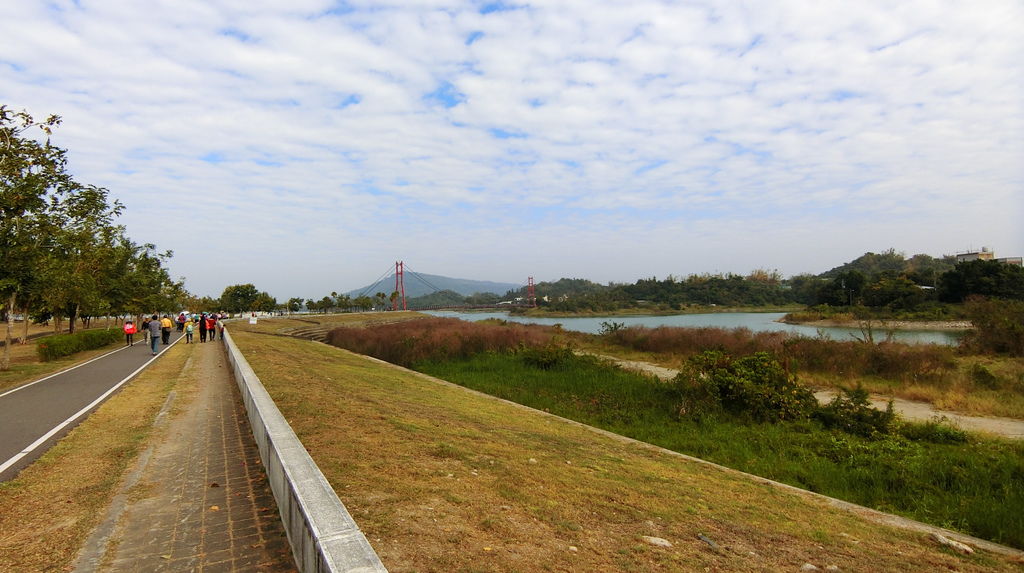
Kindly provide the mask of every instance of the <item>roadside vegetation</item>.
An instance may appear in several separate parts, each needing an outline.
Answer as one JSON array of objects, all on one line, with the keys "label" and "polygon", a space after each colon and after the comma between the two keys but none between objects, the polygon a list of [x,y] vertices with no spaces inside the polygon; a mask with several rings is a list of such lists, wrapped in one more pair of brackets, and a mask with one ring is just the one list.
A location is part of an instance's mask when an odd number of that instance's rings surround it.
[{"label": "roadside vegetation", "polygon": [[[938,421],[926,424],[902,423],[893,413],[870,409],[865,389],[853,386],[822,408],[785,364],[799,354],[807,367],[837,374],[847,361],[870,374],[905,381],[943,377],[956,367],[952,348],[777,339],[776,335],[722,331],[710,341],[717,350],[698,350],[698,342],[684,361],[684,372],[671,384],[625,371],[588,356],[576,356],[567,334],[554,327],[535,329],[541,338],[525,334],[534,328],[495,324],[473,324],[450,319],[427,319],[363,329],[339,329],[331,333],[331,342],[364,354],[385,349],[377,356],[478,390],[637,439],[807,489],[1019,547],[1024,547],[1024,491],[1018,485],[1024,477],[1024,444],[978,438]],[[619,344],[632,335],[645,342],[644,351],[655,352],[680,346],[679,337],[709,335],[713,332],[687,332],[695,329],[655,329],[651,332],[612,328],[607,337],[618,337]]]}]

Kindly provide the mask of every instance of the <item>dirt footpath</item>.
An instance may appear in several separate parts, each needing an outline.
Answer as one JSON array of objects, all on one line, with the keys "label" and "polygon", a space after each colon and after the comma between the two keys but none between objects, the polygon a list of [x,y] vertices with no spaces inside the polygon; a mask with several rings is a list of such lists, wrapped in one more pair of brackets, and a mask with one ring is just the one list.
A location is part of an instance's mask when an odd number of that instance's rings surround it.
[{"label": "dirt footpath", "polygon": [[[970,416],[954,412],[935,409],[931,404],[896,398],[893,402],[895,410],[906,420],[919,421],[926,421],[936,418],[946,418],[957,426],[967,431],[988,433],[1013,439],[1024,439],[1024,421],[1010,418]],[[605,355],[597,355],[598,357],[612,361],[627,369],[651,374],[663,380],[672,380],[679,371],[644,362],[620,359]],[[837,395],[836,391],[819,391],[814,394],[820,403],[827,403]],[[887,407],[889,399],[879,395],[871,395],[872,406],[883,410]]]}]

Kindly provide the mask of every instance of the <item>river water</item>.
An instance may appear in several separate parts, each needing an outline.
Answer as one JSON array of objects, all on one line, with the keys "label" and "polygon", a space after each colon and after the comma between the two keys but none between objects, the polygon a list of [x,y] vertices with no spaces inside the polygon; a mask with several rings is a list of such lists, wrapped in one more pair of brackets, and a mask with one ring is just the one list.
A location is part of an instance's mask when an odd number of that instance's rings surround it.
[{"label": "river water", "polygon": [[[431,311],[427,313],[439,317],[451,317],[471,321],[479,321],[493,318],[527,324],[560,325],[567,330],[596,334],[602,331],[601,323],[621,323],[627,326],[644,326],[653,328],[660,326],[683,327],[717,327],[729,329],[743,327],[755,332],[768,331],[783,331],[813,337],[823,334],[834,340],[851,340],[855,337],[862,338],[863,334],[858,328],[818,327],[786,324],[778,322],[786,313],[718,313],[657,316],[573,317],[552,318],[526,317],[512,315],[506,312],[477,312]],[[930,343],[948,345],[957,345],[964,333],[957,331],[898,330],[893,332],[895,340],[910,343]],[[874,332],[874,340],[884,340],[886,335],[884,330],[876,328]]]}]

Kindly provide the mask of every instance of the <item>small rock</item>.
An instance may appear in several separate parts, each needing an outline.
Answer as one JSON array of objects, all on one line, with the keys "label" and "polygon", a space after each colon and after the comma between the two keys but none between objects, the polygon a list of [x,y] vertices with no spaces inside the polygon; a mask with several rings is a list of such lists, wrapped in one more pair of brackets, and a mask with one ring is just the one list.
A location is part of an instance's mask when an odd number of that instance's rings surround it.
[{"label": "small rock", "polygon": [[577,552],[578,550],[579,549],[575,546],[569,546],[569,548],[568,548],[570,552]]},{"label": "small rock", "polygon": [[963,554],[969,555],[974,553],[974,549],[967,545],[949,538],[934,532],[929,534],[929,538],[941,545],[949,547]]},{"label": "small rock", "polygon": [[826,571],[832,571],[837,572],[842,570],[838,567],[839,566],[834,565],[830,565],[825,568]]},{"label": "small rock", "polygon": [[800,567],[800,571],[818,571],[819,569],[818,567],[810,563],[806,563]]},{"label": "small rock", "polygon": [[537,462],[537,460],[533,458],[529,458],[528,463],[532,464],[536,464]]},{"label": "small rock", "polygon": [[702,534],[698,534],[697,537],[711,547],[712,549],[717,551],[719,548],[717,544],[712,540],[706,536]]},{"label": "small rock", "polygon": [[670,548],[673,547],[672,543],[665,539],[656,537],[646,536],[642,536],[642,539],[649,544],[660,547]]}]

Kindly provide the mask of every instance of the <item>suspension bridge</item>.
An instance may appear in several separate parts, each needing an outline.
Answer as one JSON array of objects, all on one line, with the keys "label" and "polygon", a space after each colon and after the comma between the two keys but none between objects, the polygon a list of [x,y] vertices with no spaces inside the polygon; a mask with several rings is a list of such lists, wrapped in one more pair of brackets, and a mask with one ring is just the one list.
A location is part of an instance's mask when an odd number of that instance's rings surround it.
[{"label": "suspension bridge", "polygon": [[510,307],[535,307],[537,301],[533,276],[529,277],[526,285],[526,296],[509,301],[503,301],[486,304],[477,304],[465,303],[438,305],[425,305],[415,304],[410,308],[406,297],[405,280],[407,275],[413,280],[417,281],[428,289],[428,294],[438,293],[444,290],[436,286],[420,274],[407,267],[403,261],[396,261],[393,270],[389,267],[376,281],[359,293],[359,297],[367,296],[371,292],[381,293],[381,289],[386,285],[390,286],[393,280],[394,288],[389,296],[382,300],[382,304],[391,306],[386,310],[461,310],[484,309],[506,309]]}]

